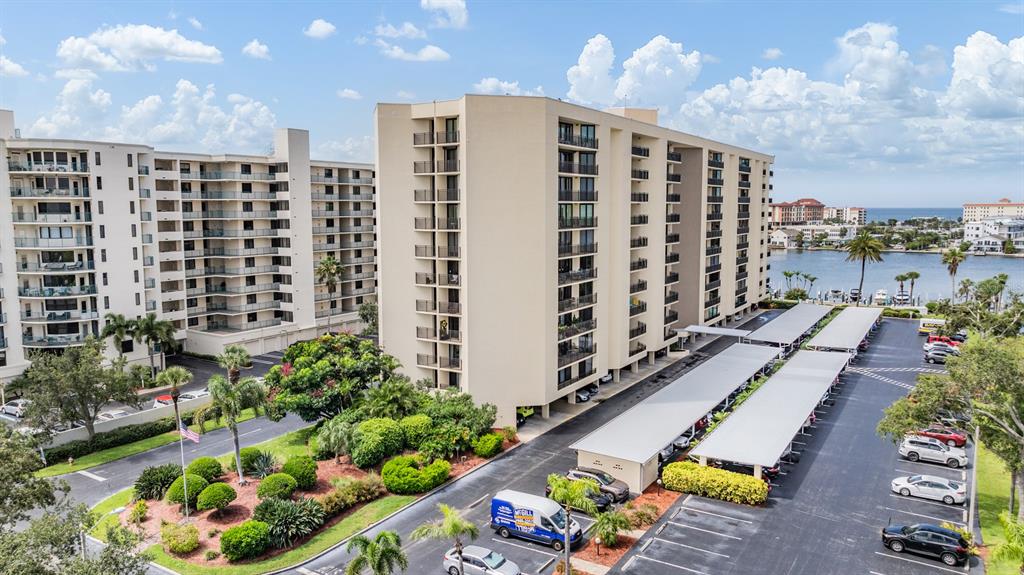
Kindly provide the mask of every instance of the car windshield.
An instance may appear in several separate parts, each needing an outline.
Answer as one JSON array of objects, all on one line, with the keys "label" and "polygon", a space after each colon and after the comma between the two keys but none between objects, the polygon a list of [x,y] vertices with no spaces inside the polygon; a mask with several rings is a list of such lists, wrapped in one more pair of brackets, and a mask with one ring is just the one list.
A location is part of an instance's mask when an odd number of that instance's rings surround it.
[{"label": "car windshield", "polygon": [[951,481],[947,481],[948,485],[950,489],[955,490],[959,490],[961,486],[961,484],[957,482]]},{"label": "car windshield", "polygon": [[614,482],[614,478],[608,474],[603,472],[598,472],[593,474],[597,479],[600,482],[604,485],[609,485]]},{"label": "car windshield", "polygon": [[491,569],[497,569],[506,562],[505,558],[500,554],[492,551],[482,558],[482,560],[487,567]]},{"label": "car windshield", "polygon": [[560,529],[564,529],[565,523],[565,519],[564,510],[560,509],[556,514],[550,516],[549,519]]},{"label": "car windshield", "polygon": [[919,475],[916,475],[918,476],[912,476],[908,477],[907,481],[911,483],[915,483],[921,480],[923,476]]}]

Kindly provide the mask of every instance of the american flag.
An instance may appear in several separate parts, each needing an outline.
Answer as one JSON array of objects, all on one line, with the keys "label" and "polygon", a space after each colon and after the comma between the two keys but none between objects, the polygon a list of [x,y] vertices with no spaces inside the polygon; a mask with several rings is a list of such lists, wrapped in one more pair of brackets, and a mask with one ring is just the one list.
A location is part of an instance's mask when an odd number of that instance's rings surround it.
[{"label": "american flag", "polygon": [[195,443],[199,443],[200,437],[197,433],[191,430],[181,421],[179,431],[182,437],[190,440]]}]

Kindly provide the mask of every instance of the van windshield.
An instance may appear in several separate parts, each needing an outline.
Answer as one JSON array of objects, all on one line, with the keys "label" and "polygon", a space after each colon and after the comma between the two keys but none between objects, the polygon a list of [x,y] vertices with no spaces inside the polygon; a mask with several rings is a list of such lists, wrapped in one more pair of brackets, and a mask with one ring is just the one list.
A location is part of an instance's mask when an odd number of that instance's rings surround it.
[{"label": "van windshield", "polygon": [[552,523],[561,530],[564,530],[565,526],[565,517],[564,510],[560,509],[557,513],[549,517]]}]

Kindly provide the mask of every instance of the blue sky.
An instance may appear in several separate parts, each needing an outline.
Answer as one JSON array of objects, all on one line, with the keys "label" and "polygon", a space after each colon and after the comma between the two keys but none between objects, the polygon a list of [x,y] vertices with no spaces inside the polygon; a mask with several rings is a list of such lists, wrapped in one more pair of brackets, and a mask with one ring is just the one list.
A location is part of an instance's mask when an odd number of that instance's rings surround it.
[{"label": "blue sky", "polygon": [[543,94],[600,107],[624,103],[659,108],[662,124],[776,154],[776,199],[813,196],[833,204],[872,206],[956,205],[1007,196],[1024,202],[1024,2],[654,2],[463,2],[459,0],[422,0],[415,2],[367,3],[273,2],[3,3],[0,7],[0,107],[14,109],[23,133],[42,136],[95,138],[148,143],[162,149],[266,152],[273,127],[310,128],[314,157],[372,161],[372,110],[377,101],[420,101],[451,98],[469,92]]}]

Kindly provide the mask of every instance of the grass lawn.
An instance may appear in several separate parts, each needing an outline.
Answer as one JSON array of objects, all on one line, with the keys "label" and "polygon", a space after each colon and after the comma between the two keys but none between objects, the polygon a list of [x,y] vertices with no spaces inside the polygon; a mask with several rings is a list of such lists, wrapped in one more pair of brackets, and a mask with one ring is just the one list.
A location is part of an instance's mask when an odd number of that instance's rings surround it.
[{"label": "grass lawn", "polygon": [[[120,446],[92,453],[76,459],[74,465],[69,465],[65,462],[54,464],[39,470],[34,474],[38,477],[52,477],[90,468],[133,455],[174,442],[178,439],[178,434],[174,430],[166,433],[155,436]],[[247,409],[241,415],[239,422],[254,418],[256,416],[251,409]],[[207,432],[224,427],[223,423],[218,423],[211,421],[206,424]],[[198,426],[194,424],[189,427],[198,433]]]},{"label": "grass lawn", "polygon": [[160,545],[153,545],[147,550],[153,562],[173,570],[182,575],[255,575],[288,567],[301,562],[327,549],[333,545],[416,500],[416,496],[406,496],[390,495],[367,504],[351,515],[325,530],[317,534],[304,544],[267,560],[255,563],[245,563],[226,568],[222,566],[208,567],[197,565],[184,561],[166,553]]},{"label": "grass lawn", "polygon": [[[978,511],[983,541],[990,550],[1004,540],[1002,529],[998,519],[998,514],[1008,508],[1011,478],[1009,473],[999,459],[981,446],[978,455],[978,467],[976,471],[978,479],[977,492]],[[987,575],[1019,575],[1019,569],[1008,561],[998,562],[988,561],[985,567]]]},{"label": "grass lawn", "polygon": [[[264,451],[270,451],[276,456],[280,463],[295,455],[310,455],[307,442],[314,429],[313,425],[293,431],[261,443],[250,445],[243,445],[243,447],[254,447]],[[234,469],[235,464],[233,451],[217,458],[227,469]]]},{"label": "grass lawn", "polygon": [[[91,509],[97,516],[102,515],[119,507],[127,506],[133,497],[133,488],[127,488],[103,500]],[[116,525],[118,520],[116,514],[112,514],[105,517],[98,522],[90,532],[91,535],[102,541],[106,542],[106,534],[108,526]]]}]

